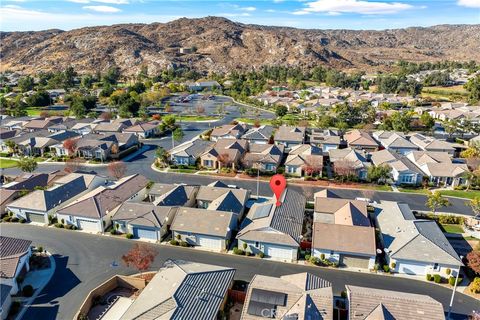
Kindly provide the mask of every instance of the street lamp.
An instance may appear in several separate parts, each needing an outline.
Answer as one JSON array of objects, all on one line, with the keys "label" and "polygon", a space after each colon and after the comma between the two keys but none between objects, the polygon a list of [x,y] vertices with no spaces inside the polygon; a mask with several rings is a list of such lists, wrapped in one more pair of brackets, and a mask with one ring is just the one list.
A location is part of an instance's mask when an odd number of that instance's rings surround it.
[{"label": "street lamp", "polygon": [[[454,287],[453,289],[451,298],[448,310],[447,320],[450,320],[451,312],[451,311],[453,304],[455,294],[458,280],[461,268],[461,266],[460,266],[457,273],[455,280]],[[460,260],[463,260],[463,256],[460,256]]]}]

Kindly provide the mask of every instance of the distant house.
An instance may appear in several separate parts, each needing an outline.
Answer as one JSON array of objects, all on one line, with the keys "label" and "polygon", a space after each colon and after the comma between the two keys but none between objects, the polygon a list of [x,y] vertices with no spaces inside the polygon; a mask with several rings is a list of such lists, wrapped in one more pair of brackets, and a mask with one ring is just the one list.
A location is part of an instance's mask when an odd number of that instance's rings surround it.
[{"label": "distant house", "polygon": [[88,159],[98,159],[102,161],[112,158],[119,158],[126,150],[138,147],[139,143],[138,136],[132,133],[109,133],[105,134],[88,134],[84,136],[76,141],[76,152],[78,156]]},{"label": "distant house", "polygon": [[390,151],[398,153],[404,155],[412,151],[419,150],[419,147],[411,142],[405,138],[403,134],[395,132],[389,131],[377,131],[373,133],[373,137],[386,149]]},{"label": "distant house", "polygon": [[311,132],[310,137],[310,144],[319,147],[325,153],[332,149],[338,149],[341,144],[341,139],[337,132],[330,130],[326,130],[313,128]]},{"label": "distant house", "polygon": [[84,123],[80,122],[81,123],[77,123],[71,127],[71,130],[83,136],[84,135],[91,133],[95,127],[96,127],[97,123],[91,122]]},{"label": "distant house", "polygon": [[280,126],[275,133],[274,137],[274,141],[276,145],[280,145],[285,146],[286,150],[296,145],[303,144],[305,141],[305,127],[281,126]]},{"label": "distant house", "polygon": [[62,122],[65,120],[61,117],[48,117],[50,118],[46,118],[34,119],[30,121],[23,126],[23,129],[30,132],[46,129],[51,126]]},{"label": "distant house", "polygon": [[214,143],[210,141],[206,141],[201,139],[194,139],[196,140],[186,142],[175,147],[169,151],[170,158],[172,163],[176,165],[195,165],[197,160],[206,150],[211,148]]},{"label": "distant house", "polygon": [[310,319],[333,320],[333,295],[331,283],[315,275],[308,273],[300,273],[274,277],[255,274],[248,287],[245,302],[243,306],[242,314],[240,319],[247,320],[271,318],[280,319]]},{"label": "distant house", "polygon": [[105,180],[94,174],[88,174],[72,173],[55,181],[53,186],[45,190],[36,190],[14,201],[7,205],[7,210],[11,211],[16,217],[25,219],[30,222],[48,224],[48,216],[53,215],[59,206],[68,203],[86,191],[91,190],[102,184]]},{"label": "distant house", "polygon": [[386,253],[386,258],[387,262],[391,267],[394,262],[393,272],[415,275],[438,274],[445,276],[456,275],[463,263],[434,220],[417,220],[407,204],[387,201],[383,201],[379,204],[375,205],[375,214],[378,227],[381,233],[381,240]]},{"label": "distant house", "polygon": [[285,161],[285,172],[290,175],[299,176],[303,176],[306,171],[313,170],[317,174],[321,175],[323,167],[323,161],[322,150],[315,146],[310,145],[306,144],[301,144],[291,148]]},{"label": "distant house", "polygon": [[214,128],[211,134],[210,135],[210,140],[213,141],[217,141],[220,139],[238,139],[244,134],[247,129],[245,125],[243,124],[226,124],[219,127]]},{"label": "distant house", "polygon": [[315,194],[314,217],[312,235],[312,256],[319,258],[323,258],[347,267],[363,269],[372,269],[375,263],[376,255],[375,230],[371,225],[368,215],[366,203],[365,201],[331,198],[325,197],[323,193]]},{"label": "distant house", "polygon": [[[17,278],[20,276],[24,276],[29,270],[29,259],[32,253],[31,248],[32,241],[23,239],[3,236],[0,236],[0,281],[1,288],[9,289],[3,286],[11,287],[9,293],[13,295],[18,293],[19,289]],[[7,299],[7,297],[2,297],[2,299]],[[1,296],[5,295],[2,291]],[[2,311],[2,319],[4,315]]]},{"label": "distant house", "polygon": [[13,201],[21,196],[24,192],[28,192],[33,190],[37,187],[43,187],[47,186],[48,182],[48,174],[44,173],[40,173],[36,174],[24,174],[18,177],[14,181],[7,183],[3,184],[0,190],[0,215],[3,215],[6,211],[6,206]]},{"label": "distant house", "polygon": [[116,119],[109,122],[101,122],[96,125],[93,129],[95,133],[113,133],[117,132],[119,133],[121,132],[125,129],[134,126],[138,123],[138,120],[134,119]]},{"label": "distant house", "polygon": [[124,202],[129,201],[143,200],[146,195],[146,187],[148,180],[140,175],[137,174],[125,177],[117,181],[113,185],[100,186],[59,209],[56,214],[59,221],[63,219],[66,224],[74,225],[82,230],[95,233],[102,232],[110,225],[112,217]]},{"label": "distant house", "polygon": [[254,168],[259,170],[263,172],[276,172],[283,158],[283,152],[284,148],[281,144],[280,146],[269,144],[253,144],[249,146],[249,150],[244,156],[242,160],[242,165],[246,168]]},{"label": "distant house", "polygon": [[185,207],[179,207],[176,213],[172,224],[170,228],[172,232],[172,238],[185,241],[191,245],[196,246],[215,251],[223,251],[227,249],[233,231],[237,222],[236,216],[231,212]]},{"label": "distant house", "polygon": [[334,173],[340,176],[346,176],[351,175],[356,176],[360,179],[363,180],[367,179],[367,174],[368,168],[371,164],[367,161],[365,153],[359,150],[348,148],[346,149],[335,149],[329,150],[329,159],[333,169]]},{"label": "distant house", "polygon": [[464,176],[469,170],[467,165],[462,163],[452,163],[451,159],[448,153],[444,152],[437,152],[415,151],[408,154],[407,158],[419,168],[429,179],[429,181],[437,186],[450,187],[454,187],[468,183]]},{"label": "distant house", "polygon": [[347,285],[346,290],[348,315],[348,319],[353,320],[381,320],[391,319],[414,320],[422,319],[427,320],[432,320],[445,319],[444,309],[442,304],[429,296],[422,294],[415,294],[390,290],[385,290]]},{"label": "distant house", "polygon": [[302,236],[302,230],[305,208],[306,199],[302,194],[290,189],[286,189],[281,198],[282,205],[277,207],[275,199],[270,199],[264,202],[257,202],[251,208],[247,216],[242,223],[241,228],[237,235],[238,247],[243,249],[246,243],[246,250],[255,254],[263,253],[264,255],[273,259],[291,261],[297,260],[297,254]]},{"label": "distant house", "polygon": [[236,168],[239,162],[243,155],[246,151],[248,147],[248,142],[244,140],[232,139],[220,139],[208,150],[201,155],[201,166],[211,169],[218,169],[222,167],[227,167]]},{"label": "distant house", "polygon": [[435,152],[445,152],[452,156],[454,155],[455,149],[451,144],[445,141],[439,140],[432,137],[428,137],[419,133],[417,133],[410,136],[410,141],[424,151]]},{"label": "distant house", "polygon": [[366,152],[372,152],[378,150],[378,144],[367,132],[355,129],[348,132],[344,134],[344,138],[347,143],[348,147],[355,149],[362,150]]},{"label": "distant house", "polygon": [[112,222],[119,232],[133,234],[134,238],[143,239],[154,241],[161,241],[168,233],[168,228],[172,222],[177,210],[177,207],[157,206],[147,203],[125,202],[120,207],[112,218]]},{"label": "distant house", "polygon": [[264,126],[266,125],[258,127],[253,127],[243,134],[242,139],[243,139],[249,142],[249,144],[268,144],[273,136],[274,130],[275,129],[271,126]]},{"label": "distant house", "polygon": [[423,172],[413,163],[405,156],[395,152],[392,152],[386,149],[382,150],[371,153],[371,162],[376,166],[388,165],[391,169],[391,176],[393,180],[396,184],[402,184],[417,185],[421,183],[423,179]]},{"label": "distant house", "polygon": [[203,91],[207,90],[210,91],[216,89],[221,89],[221,85],[216,81],[198,81],[194,83],[189,83],[187,86],[189,91]]},{"label": "distant house", "polygon": [[198,191],[199,186],[191,186],[182,184],[178,185],[156,183],[148,190],[148,195],[153,204],[157,206],[178,206],[193,207],[195,204],[195,197]]},{"label": "distant house", "polygon": [[159,134],[159,126],[160,122],[158,121],[150,121],[152,122],[141,123],[128,127],[123,130],[123,132],[128,133],[132,133],[139,137],[140,139],[144,139],[153,137]]},{"label": "distant house", "polygon": [[123,314],[119,317],[115,306],[107,311],[115,314],[106,313],[104,319],[114,319],[127,320],[144,318],[149,319],[157,319],[161,318],[172,319],[196,319],[215,320],[220,311],[224,308],[228,291],[232,286],[236,269],[206,264],[179,260],[167,260],[163,266],[133,302],[129,300],[127,304],[122,303]]}]

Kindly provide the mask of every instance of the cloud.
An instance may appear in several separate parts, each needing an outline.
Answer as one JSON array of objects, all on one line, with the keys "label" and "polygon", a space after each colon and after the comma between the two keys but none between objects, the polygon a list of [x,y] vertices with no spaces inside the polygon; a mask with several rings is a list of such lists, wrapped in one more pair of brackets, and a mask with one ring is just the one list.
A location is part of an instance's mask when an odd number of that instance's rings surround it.
[{"label": "cloud", "polygon": [[96,2],[98,3],[113,4],[119,5],[124,4],[129,4],[129,0],[68,0],[69,2],[85,4]]},{"label": "cloud", "polygon": [[111,6],[105,6],[99,5],[101,6],[83,6],[82,8],[84,9],[102,13],[114,13],[121,12],[121,9],[116,8]]},{"label": "cloud", "polygon": [[247,11],[251,12],[256,10],[256,7],[250,6],[248,7],[240,7],[239,10],[246,11]]},{"label": "cloud", "polygon": [[285,1],[286,0],[273,0],[273,3],[281,3]]},{"label": "cloud", "polygon": [[457,5],[472,8],[480,8],[480,0],[458,0]]},{"label": "cloud", "polygon": [[[312,2],[306,3],[307,8],[293,12],[293,14],[302,15],[300,14],[319,13],[330,13],[335,12],[336,14],[345,13],[353,13],[374,15],[383,14],[392,14],[413,8],[413,6],[405,3],[395,2],[373,2],[362,0],[337,0],[333,1],[329,0],[318,0]],[[477,0],[459,0],[462,1],[479,1]]]}]

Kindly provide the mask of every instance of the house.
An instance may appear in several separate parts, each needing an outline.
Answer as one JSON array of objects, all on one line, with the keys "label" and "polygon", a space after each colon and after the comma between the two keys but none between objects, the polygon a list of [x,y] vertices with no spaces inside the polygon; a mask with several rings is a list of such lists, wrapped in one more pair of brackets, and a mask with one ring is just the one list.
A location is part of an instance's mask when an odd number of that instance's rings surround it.
[{"label": "house", "polygon": [[402,133],[395,132],[389,131],[377,131],[373,133],[373,137],[379,142],[381,146],[390,151],[398,153],[404,155],[410,152],[419,150],[419,147],[406,139]]},{"label": "house", "polygon": [[255,275],[248,286],[245,301],[240,319],[245,320],[258,320],[267,318],[284,319],[308,319],[333,320],[333,296],[331,283],[315,275],[305,272],[303,273],[293,274],[276,277],[260,275]]},{"label": "house", "polygon": [[456,275],[463,263],[455,251],[438,226],[435,221],[416,219],[414,215],[407,204],[387,201],[383,201],[375,206],[375,212],[376,222],[381,234],[381,239],[384,250],[386,254],[385,257],[392,271],[400,273],[414,275],[439,274],[445,276]]},{"label": "house", "polygon": [[243,167],[248,168],[253,168],[259,170],[263,172],[276,172],[283,158],[284,145],[262,144],[253,144],[249,146],[249,151],[243,156],[242,163]]},{"label": "house", "polygon": [[168,152],[170,156],[171,162],[176,165],[195,165],[197,160],[205,151],[211,148],[214,144],[213,142],[200,139],[195,139],[176,146]]},{"label": "house", "polygon": [[[32,241],[23,239],[3,236],[0,236],[0,285],[11,287],[10,292],[11,295],[17,294],[20,288],[16,279],[20,276],[24,276],[29,270],[29,259],[32,253],[31,247]],[[2,297],[3,293],[1,293]]]},{"label": "house", "polygon": [[231,268],[199,263],[180,260],[167,260],[163,266],[155,275],[134,301],[126,299],[120,303],[129,307],[118,317],[118,308],[113,307],[109,310],[117,309],[114,315],[106,314],[104,319],[114,319],[127,320],[143,318],[148,319],[195,319],[216,320],[219,312],[225,305],[228,290],[232,287],[235,269]]},{"label": "house", "polygon": [[172,232],[172,238],[184,241],[191,245],[201,247],[208,250],[221,251],[227,250],[231,236],[237,222],[236,216],[232,212],[212,210],[206,210],[202,208],[179,207],[176,213],[170,229]]},{"label": "house", "polygon": [[57,141],[51,138],[38,136],[39,137],[24,137],[27,139],[16,142],[17,146],[20,153],[26,156],[42,156],[48,151],[50,147],[58,143]]},{"label": "house", "polygon": [[322,129],[312,128],[310,135],[310,144],[319,147],[325,153],[332,149],[338,149],[341,144],[341,139],[337,132],[328,129],[324,130]]},{"label": "house", "polygon": [[372,152],[378,150],[378,144],[367,132],[356,129],[348,132],[344,134],[344,139],[347,143],[348,147],[352,149],[362,150],[366,152]]},{"label": "house", "polygon": [[371,153],[371,159],[372,163],[376,166],[381,166],[386,165],[391,168],[391,178],[395,183],[400,185],[404,184],[413,185],[418,185],[422,183],[423,177],[423,172],[413,163],[405,156],[398,153],[394,152],[384,149],[385,150],[378,151]]},{"label": "house", "polygon": [[248,147],[248,142],[244,140],[234,139],[220,139],[208,150],[202,154],[200,158],[201,166],[206,168],[213,169],[218,169],[223,167],[235,169],[243,155],[246,151]]},{"label": "house", "polygon": [[92,133],[92,132],[97,125],[97,123],[93,122],[81,122],[77,123],[70,128],[72,131],[76,132],[82,136],[87,134]]},{"label": "house", "polygon": [[94,132],[97,133],[115,133],[115,132],[119,133],[123,131],[125,129],[134,126],[138,123],[138,120],[134,119],[124,119],[118,118],[120,119],[115,119],[109,122],[101,122],[97,124],[94,128]]},{"label": "house", "polygon": [[276,199],[270,198],[263,202],[257,202],[251,207],[247,216],[242,223],[241,228],[237,235],[238,246],[241,250],[246,246],[246,251],[256,254],[263,253],[265,256],[280,260],[293,261],[297,260],[297,254],[300,242],[302,238],[302,231],[306,200],[303,195],[293,190],[286,188],[280,200],[282,204],[281,206],[276,206]]},{"label": "house", "polygon": [[443,305],[429,296],[425,295],[378,289],[363,287],[347,285],[346,290],[348,315],[348,319],[353,320],[380,320],[386,319],[417,320],[419,319],[428,320],[434,320],[445,319]]},{"label": "house", "polygon": [[290,175],[298,176],[302,176],[306,173],[311,175],[313,173],[322,175],[323,161],[322,150],[317,147],[313,145],[305,144],[300,144],[302,145],[297,145],[291,148],[285,161],[285,172]]},{"label": "house", "polygon": [[16,217],[25,219],[30,222],[45,224],[49,223],[48,215],[53,215],[59,206],[68,203],[86,191],[94,189],[103,183],[105,180],[94,174],[72,173],[58,179],[54,182],[53,186],[45,190],[36,190],[14,201],[7,205],[7,210],[13,213]]},{"label": "house", "polygon": [[148,203],[125,202],[120,207],[112,218],[112,222],[118,232],[133,234],[134,238],[156,241],[162,240],[168,233],[168,229],[174,218],[177,209],[176,207],[158,206]]},{"label": "house", "polygon": [[371,226],[365,201],[325,197],[323,193],[319,194],[315,194],[314,215],[312,233],[312,255],[317,258],[322,259],[326,259],[341,266],[363,269],[373,269],[376,257],[375,229]]},{"label": "house", "polygon": [[47,186],[48,182],[48,174],[44,173],[37,174],[24,174],[18,177],[14,181],[7,183],[3,184],[0,190],[0,215],[3,215],[6,211],[6,206],[17,198],[21,197],[23,193],[28,192],[33,190],[37,187],[43,187]]},{"label": "house", "polygon": [[193,207],[195,204],[195,196],[198,191],[198,186],[191,186],[182,184],[178,185],[166,184],[155,183],[150,189],[148,193],[149,197],[155,206],[180,206]]},{"label": "house", "polygon": [[[292,147],[296,145],[303,144],[305,141],[305,135],[306,127],[283,126],[285,125],[279,127],[275,133],[274,137],[274,141],[276,145],[282,145],[287,149]],[[289,150],[284,150],[287,151]]]},{"label": "house", "polygon": [[271,140],[273,136],[274,128],[271,126],[268,126],[264,125],[259,127],[254,127],[245,132],[241,138],[249,142],[249,144],[268,144]]},{"label": "house", "polygon": [[450,187],[455,187],[461,185],[465,185],[467,181],[464,176],[466,172],[469,172],[468,166],[463,163],[452,163],[451,158],[448,153],[444,152],[415,151],[407,154],[407,158],[419,168],[429,179],[429,181],[437,186]]},{"label": "house", "polygon": [[8,316],[10,309],[12,301],[11,296],[11,292],[13,288],[14,287],[4,284],[0,283],[0,319],[2,320],[6,320]]},{"label": "house", "polygon": [[250,196],[250,191],[245,189],[234,188],[230,188],[227,186],[209,185],[207,186],[200,186],[196,198],[196,206],[199,208],[203,208],[209,210],[215,210],[232,212],[236,217],[239,223],[243,217],[246,203]]},{"label": "house", "polygon": [[124,133],[133,133],[141,139],[145,139],[153,137],[159,134],[160,132],[159,128],[160,122],[158,121],[149,121],[151,122],[141,123],[128,127],[123,130]]},{"label": "house", "polygon": [[140,201],[144,199],[146,195],[146,187],[148,180],[144,177],[136,174],[122,178],[112,184],[98,187],[59,209],[56,214],[59,221],[65,221],[66,224],[73,225],[82,230],[95,233],[102,232],[110,225],[112,217],[123,203],[127,201]]},{"label": "house", "polygon": [[226,124],[219,127],[214,128],[210,135],[210,140],[213,141],[217,141],[220,139],[238,139],[245,133],[247,129],[245,125],[243,124]]},{"label": "house", "polygon": [[49,117],[47,118],[34,119],[30,121],[23,126],[23,129],[29,132],[32,132],[40,130],[48,129],[50,126],[64,122],[64,118],[60,117]]},{"label": "house", "polygon": [[428,137],[420,133],[416,133],[410,136],[410,141],[424,151],[435,152],[445,152],[453,157],[455,149],[451,144],[445,141],[439,140],[432,137]]},{"label": "house", "polygon": [[76,152],[78,156],[88,159],[98,159],[102,161],[111,158],[119,158],[129,150],[137,148],[139,144],[138,136],[132,133],[121,133],[113,132],[115,133],[97,134],[87,134],[76,141]]},{"label": "house", "polygon": [[344,149],[333,149],[329,150],[329,160],[333,168],[332,168],[334,173],[340,176],[355,176],[362,180],[367,179],[367,174],[368,168],[371,164],[367,160],[364,151],[350,148]]}]

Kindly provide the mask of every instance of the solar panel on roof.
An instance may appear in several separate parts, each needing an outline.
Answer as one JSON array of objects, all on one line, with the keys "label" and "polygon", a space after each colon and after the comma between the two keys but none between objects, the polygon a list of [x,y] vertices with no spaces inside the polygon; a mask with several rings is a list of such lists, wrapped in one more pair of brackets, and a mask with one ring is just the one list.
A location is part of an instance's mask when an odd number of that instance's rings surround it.
[{"label": "solar panel on roof", "polygon": [[256,220],[254,219],[264,218],[268,216],[269,216],[272,206],[272,204],[267,204],[269,205],[266,205],[258,207],[256,211],[255,211],[252,219]]}]

